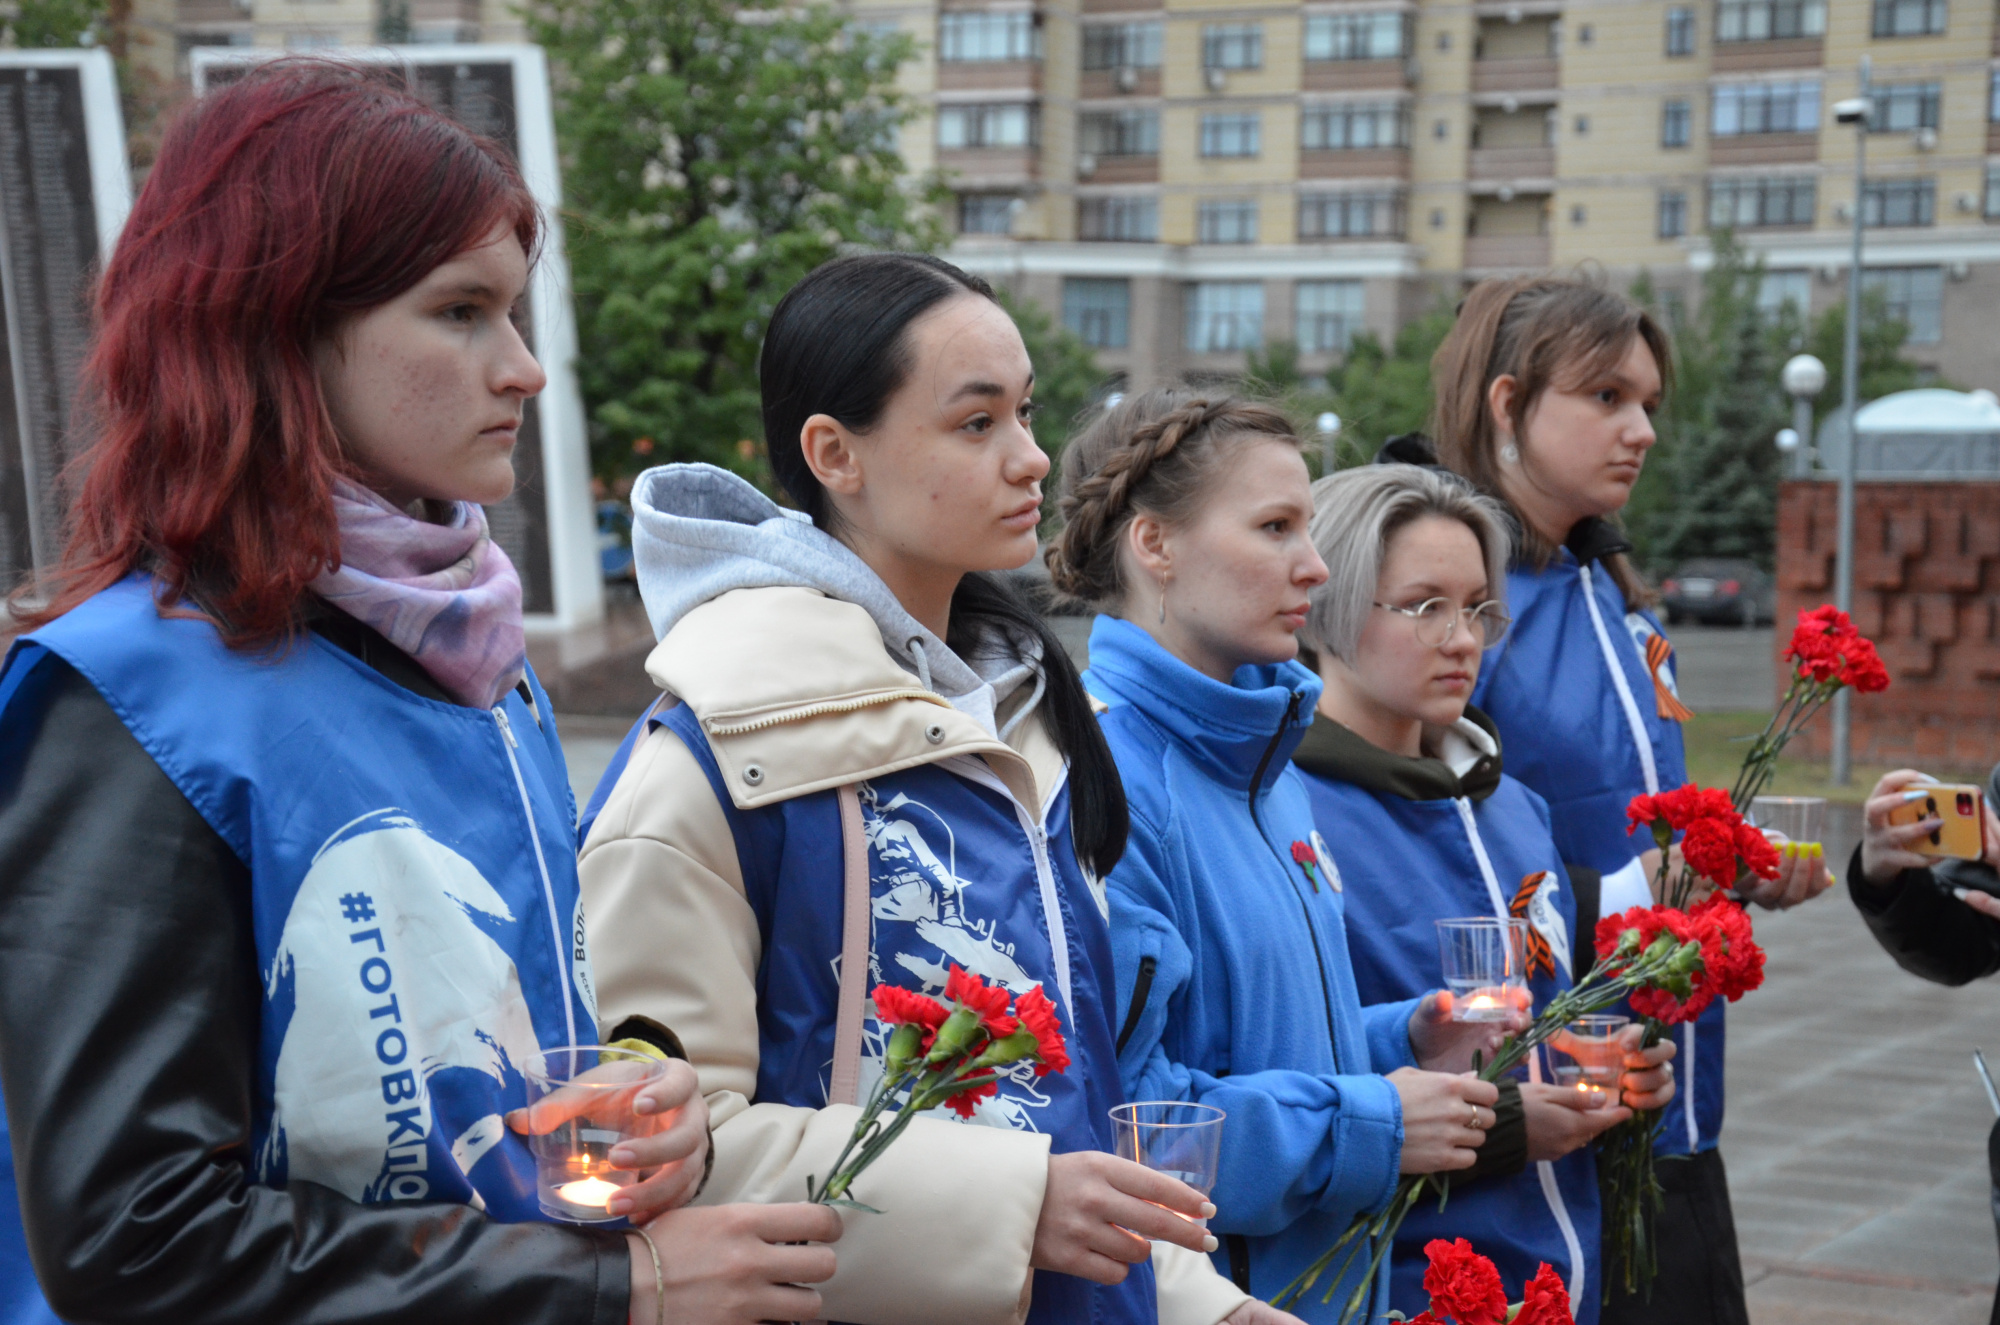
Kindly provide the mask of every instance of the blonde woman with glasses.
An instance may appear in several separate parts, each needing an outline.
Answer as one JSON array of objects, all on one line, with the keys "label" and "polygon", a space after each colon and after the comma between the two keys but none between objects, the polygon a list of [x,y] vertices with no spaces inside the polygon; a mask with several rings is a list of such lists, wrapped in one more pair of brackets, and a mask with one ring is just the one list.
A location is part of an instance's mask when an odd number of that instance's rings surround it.
[{"label": "blonde woman with glasses", "polygon": [[[1479,916],[1527,920],[1530,987],[1537,1011],[1571,984],[1589,960],[1590,934],[1578,928],[1575,900],[1540,796],[1502,772],[1500,744],[1490,719],[1468,704],[1486,650],[1510,629],[1504,591],[1508,533],[1500,507],[1452,475],[1411,465],[1387,464],[1346,471],[1316,483],[1310,535],[1330,574],[1311,594],[1307,627],[1323,686],[1311,726],[1294,756],[1344,893],[1355,981],[1363,1004],[1391,1004],[1443,984],[1436,920]],[[1630,1027],[1621,1097],[1594,1109],[1576,1091],[1551,1085],[1551,1064],[1536,1056],[1521,1079],[1502,1082],[1496,1120],[1474,1170],[1454,1181],[1447,1211],[1421,1202],[1401,1227],[1391,1259],[1390,1306],[1414,1316],[1426,1306],[1424,1245],[1434,1238],[1468,1237],[1499,1266],[1510,1300],[1545,1261],[1562,1273],[1579,1325],[1595,1325],[1599,1300],[1599,1207],[1593,1158],[1586,1143],[1637,1108],[1655,1107],[1672,1097],[1670,1042],[1642,1052]]]}]

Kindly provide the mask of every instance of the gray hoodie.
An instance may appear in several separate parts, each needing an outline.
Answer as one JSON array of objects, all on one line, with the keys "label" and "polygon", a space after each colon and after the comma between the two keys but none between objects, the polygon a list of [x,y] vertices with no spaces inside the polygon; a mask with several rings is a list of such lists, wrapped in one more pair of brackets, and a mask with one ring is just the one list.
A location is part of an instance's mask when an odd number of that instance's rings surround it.
[{"label": "gray hoodie", "polygon": [[1039,648],[1000,647],[963,659],[906,611],[878,575],[847,546],[817,527],[803,513],[783,509],[740,476],[708,464],[669,464],[642,472],[632,489],[633,541],[638,585],[657,639],[663,639],[685,614],[730,590],[764,587],[806,587],[867,610],[881,632],[887,653],[926,686],[993,732],[996,712],[1024,682],[1034,687],[1027,702],[1010,715],[1006,728],[1013,728],[1038,703],[1043,683]]}]

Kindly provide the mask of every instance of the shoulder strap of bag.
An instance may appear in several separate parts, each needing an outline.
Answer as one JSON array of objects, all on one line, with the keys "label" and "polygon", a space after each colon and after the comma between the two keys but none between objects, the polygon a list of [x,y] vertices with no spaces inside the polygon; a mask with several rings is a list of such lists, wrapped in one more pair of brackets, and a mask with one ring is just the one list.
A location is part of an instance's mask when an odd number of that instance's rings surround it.
[{"label": "shoulder strap of bag", "polygon": [[856,784],[846,784],[837,789],[843,856],[843,916],[842,949],[835,1041],[828,1100],[831,1105],[859,1103],[859,1067],[869,959],[869,916],[870,886],[867,845]]}]

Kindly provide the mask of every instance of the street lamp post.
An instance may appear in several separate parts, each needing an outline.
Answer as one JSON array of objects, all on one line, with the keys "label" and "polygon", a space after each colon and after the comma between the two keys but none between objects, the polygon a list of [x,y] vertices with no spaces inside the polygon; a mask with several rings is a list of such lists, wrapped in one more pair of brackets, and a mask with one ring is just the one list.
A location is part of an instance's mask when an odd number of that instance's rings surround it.
[{"label": "street lamp post", "polygon": [[1337,467],[1337,442],[1343,426],[1341,418],[1331,410],[1318,414],[1315,422],[1321,445],[1322,463],[1322,476],[1333,474]]},{"label": "street lamp post", "polygon": [[[1834,112],[1837,123],[1854,125],[1856,134],[1855,178],[1852,211],[1852,240],[1843,349],[1842,409],[1846,421],[1845,440],[1840,459],[1837,510],[1836,605],[1843,613],[1852,611],[1855,522],[1855,469],[1857,454],[1856,416],[1858,407],[1859,344],[1862,280],[1866,141],[1872,110],[1871,59],[1863,54],[1859,67],[1859,96],[1836,103]],[[1832,705],[1831,783],[1844,787],[1851,779],[1851,725],[1849,689],[1844,687],[1835,693]]]},{"label": "street lamp post", "polygon": [[1793,444],[1788,448],[1781,442],[1780,447],[1790,458],[1790,476],[1796,478],[1810,477],[1812,466],[1811,457],[1813,401],[1826,385],[1828,373],[1822,361],[1810,354],[1798,354],[1788,360],[1781,371],[1781,384],[1793,401]]}]

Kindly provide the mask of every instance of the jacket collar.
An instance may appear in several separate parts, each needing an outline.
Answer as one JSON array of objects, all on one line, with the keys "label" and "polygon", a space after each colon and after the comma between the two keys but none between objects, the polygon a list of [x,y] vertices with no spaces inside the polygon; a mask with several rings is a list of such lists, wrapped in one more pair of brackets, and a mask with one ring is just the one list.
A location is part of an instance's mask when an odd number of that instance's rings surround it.
[{"label": "jacket collar", "polygon": [[1241,667],[1228,685],[1203,675],[1170,653],[1141,628],[1120,619],[1102,614],[1095,619],[1090,639],[1087,684],[1103,700],[1128,703],[1184,749],[1218,781],[1247,790],[1262,769],[1257,793],[1270,788],[1309,727],[1321,689],[1320,679],[1298,662]]},{"label": "jacket collar", "polygon": [[1383,750],[1332,719],[1318,714],[1293,758],[1304,771],[1329,780],[1350,783],[1372,793],[1417,801],[1465,798],[1477,801],[1487,798],[1500,785],[1501,761],[1497,731],[1488,716],[1469,706],[1458,723],[1438,734],[1438,755],[1412,758]]},{"label": "jacket collar", "polygon": [[1580,566],[1615,554],[1633,551],[1633,546],[1616,526],[1601,517],[1587,517],[1573,526],[1563,544]]}]

